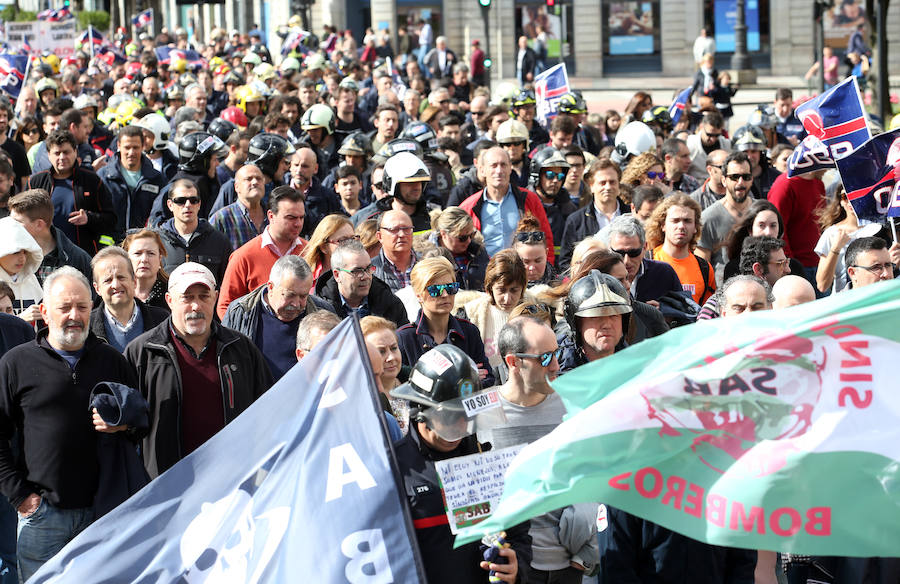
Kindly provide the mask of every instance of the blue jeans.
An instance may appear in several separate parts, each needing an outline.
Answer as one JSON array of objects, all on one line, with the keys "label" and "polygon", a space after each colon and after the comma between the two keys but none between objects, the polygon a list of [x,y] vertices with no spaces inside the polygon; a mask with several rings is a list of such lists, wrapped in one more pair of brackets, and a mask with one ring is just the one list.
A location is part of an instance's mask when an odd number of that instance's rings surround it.
[{"label": "blue jeans", "polygon": [[50,505],[43,497],[40,504],[32,514],[26,517],[19,515],[17,531],[17,562],[20,582],[24,582],[94,520],[93,508],[63,509]]}]

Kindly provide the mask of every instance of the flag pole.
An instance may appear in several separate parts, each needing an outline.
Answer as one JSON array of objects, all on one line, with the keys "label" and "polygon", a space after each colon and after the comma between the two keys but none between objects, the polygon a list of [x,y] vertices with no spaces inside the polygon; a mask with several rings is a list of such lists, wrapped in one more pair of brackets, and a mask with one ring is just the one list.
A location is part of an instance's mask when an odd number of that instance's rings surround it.
[{"label": "flag pole", "polygon": [[92,25],[89,24],[88,30],[89,36],[89,40],[90,50],[91,60],[93,60],[94,56],[93,36],[92,32],[93,30]]},{"label": "flag pole", "polygon": [[891,228],[894,243],[896,244],[898,241],[897,230],[896,225],[894,219],[896,218],[892,217],[888,217]]},{"label": "flag pole", "polygon": [[155,38],[155,11],[151,6],[150,10],[151,14],[150,13],[151,19],[149,28],[150,30],[150,35]]}]

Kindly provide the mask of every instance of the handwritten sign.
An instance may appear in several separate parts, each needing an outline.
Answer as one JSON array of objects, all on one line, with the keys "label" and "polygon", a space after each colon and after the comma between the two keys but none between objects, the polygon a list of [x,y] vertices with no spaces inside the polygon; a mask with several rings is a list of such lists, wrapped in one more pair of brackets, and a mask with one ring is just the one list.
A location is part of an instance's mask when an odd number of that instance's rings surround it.
[{"label": "handwritten sign", "polygon": [[506,470],[512,460],[525,445],[520,445],[436,462],[436,466],[451,530],[454,535],[461,528],[476,524],[489,517],[499,502],[503,491]]}]

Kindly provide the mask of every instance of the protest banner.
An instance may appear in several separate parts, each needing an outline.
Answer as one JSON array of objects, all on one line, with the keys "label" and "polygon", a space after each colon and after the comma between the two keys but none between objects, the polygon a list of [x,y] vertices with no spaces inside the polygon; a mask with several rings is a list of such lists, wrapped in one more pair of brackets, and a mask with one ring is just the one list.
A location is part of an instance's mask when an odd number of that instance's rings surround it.
[{"label": "protest banner", "polygon": [[603,502],[697,540],[715,545],[819,555],[860,556],[895,556],[900,533],[900,430],[895,417],[900,408],[893,365],[900,350],[900,282],[891,280],[784,310],[702,322],[678,329],[567,373],[552,384],[565,403],[570,416],[549,435],[525,447],[509,466],[501,502],[487,520],[459,531],[457,546],[545,512],[579,502]]},{"label": "protest banner", "polygon": [[350,317],[329,334],[319,345],[256,402],[209,441],[82,532],[30,579],[31,584],[50,582],[182,582],[186,584],[205,582],[282,583],[300,580],[317,583],[422,582],[424,578],[409,512],[379,403],[358,321]]}]

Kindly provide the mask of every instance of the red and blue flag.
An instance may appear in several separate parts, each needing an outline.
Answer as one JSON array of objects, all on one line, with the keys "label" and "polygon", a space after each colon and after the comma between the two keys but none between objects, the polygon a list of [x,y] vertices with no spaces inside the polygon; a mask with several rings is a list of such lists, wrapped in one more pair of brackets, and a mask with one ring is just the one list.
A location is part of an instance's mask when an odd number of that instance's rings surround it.
[{"label": "red and blue flag", "polygon": [[143,28],[151,24],[153,20],[153,13],[152,9],[148,9],[138,14],[132,18],[133,25],[139,28]]},{"label": "red and blue flag", "polygon": [[537,119],[542,125],[546,125],[551,120],[556,117],[560,98],[570,91],[566,67],[563,62],[539,74],[534,81],[534,87],[537,104]]},{"label": "red and blue flag", "polygon": [[68,7],[64,7],[59,9],[47,9],[37,14],[37,19],[52,22],[60,22],[74,18],[74,15]]},{"label": "red and blue flag", "polygon": [[0,55],[0,89],[12,97],[17,98],[23,86],[29,57],[26,55],[21,55],[5,53]]},{"label": "red and blue flag", "polygon": [[836,161],[846,193],[857,215],[861,219],[880,221],[885,217],[900,217],[900,128],[873,137],[849,155]]},{"label": "red and blue flag", "polygon": [[97,46],[102,46],[106,44],[106,38],[94,27],[89,25],[89,26],[77,39],[82,45],[92,43]]},{"label": "red and blue flag", "polygon": [[669,106],[669,114],[672,120],[673,125],[678,123],[682,116],[686,108],[688,108],[692,92],[692,87],[688,87],[680,92],[673,103]]},{"label": "red and blue flag", "polygon": [[795,114],[801,121],[808,135],[795,150],[788,163],[788,176],[792,177],[818,170],[835,167],[834,161],[848,155],[871,138],[863,103],[855,76],[847,79],[823,94],[810,100],[796,108]]}]

